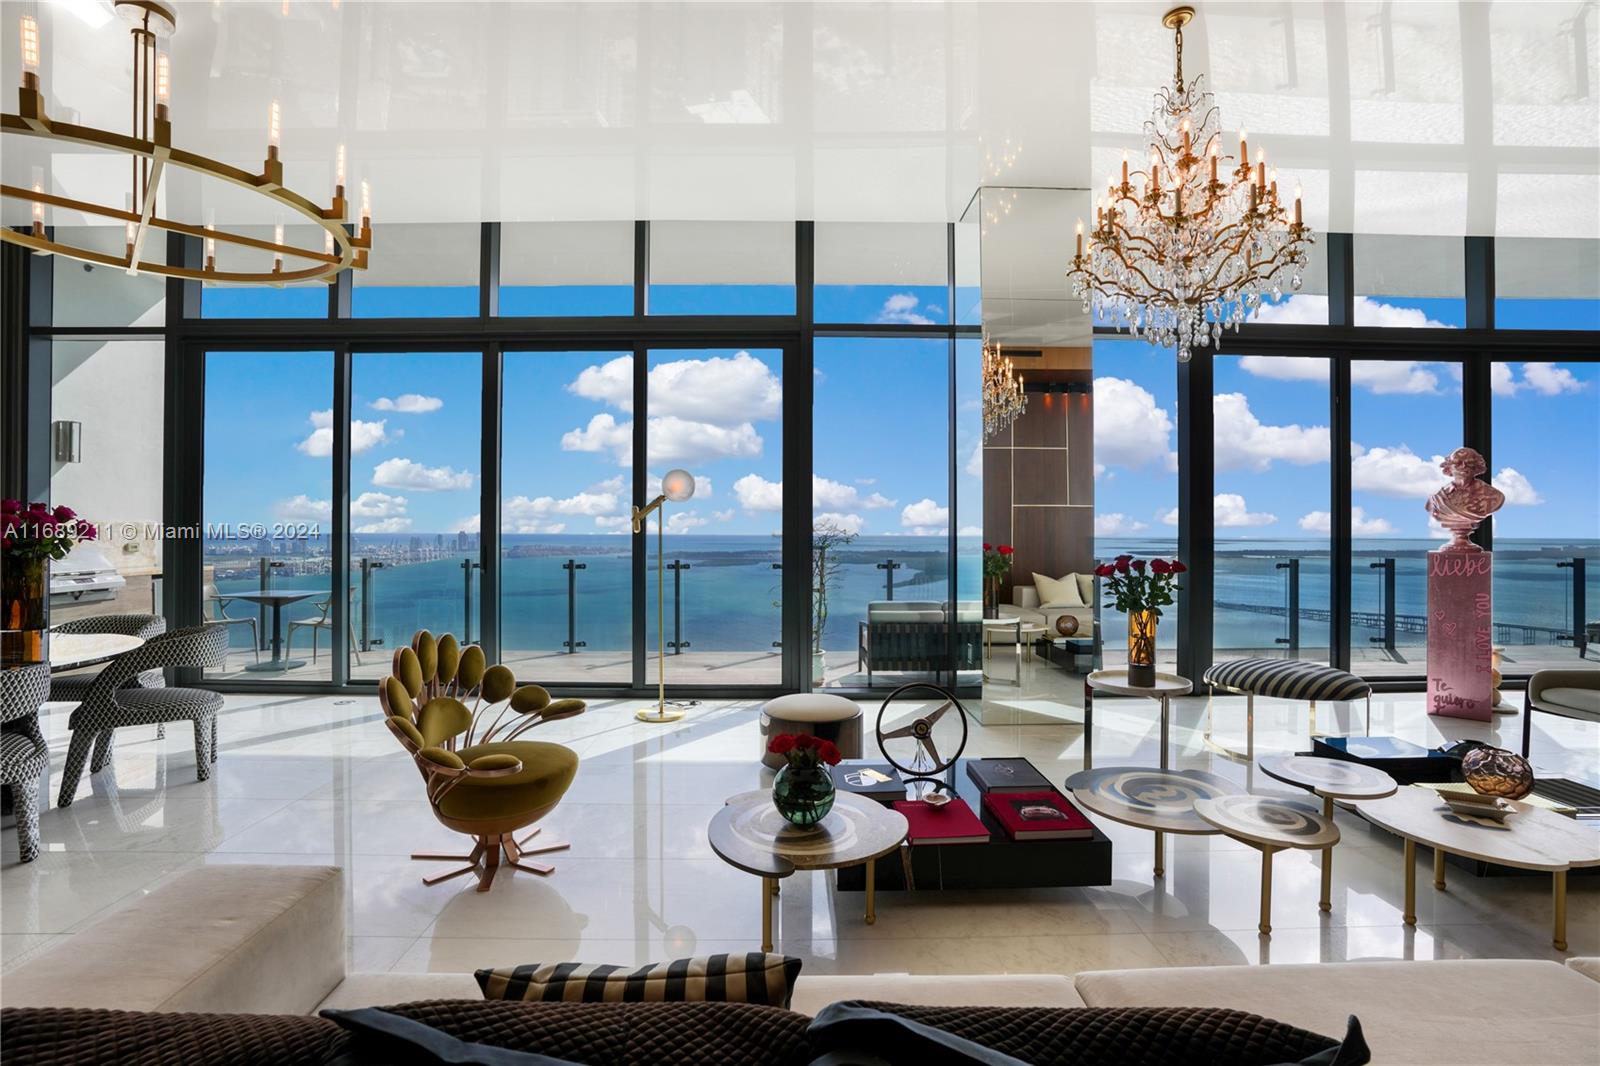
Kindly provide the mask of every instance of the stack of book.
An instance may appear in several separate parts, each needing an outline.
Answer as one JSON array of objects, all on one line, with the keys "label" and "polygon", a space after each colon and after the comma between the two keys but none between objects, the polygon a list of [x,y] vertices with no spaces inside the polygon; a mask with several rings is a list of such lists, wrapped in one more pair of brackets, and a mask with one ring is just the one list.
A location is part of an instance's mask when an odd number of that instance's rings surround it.
[{"label": "stack of book", "polygon": [[859,759],[855,760],[843,760],[832,769],[831,775],[838,790],[851,792],[873,800],[885,806],[906,798],[906,785],[899,773],[890,763]]},{"label": "stack of book", "polygon": [[983,794],[983,808],[1012,841],[1087,839],[1094,835],[1093,826],[1084,815],[1024,758],[974,759],[967,763],[967,773]]},{"label": "stack of book", "polygon": [[937,806],[917,800],[895,802],[892,807],[906,817],[908,824],[907,840],[913,845],[981,844],[989,842],[991,834],[961,797],[951,796],[948,802]]}]

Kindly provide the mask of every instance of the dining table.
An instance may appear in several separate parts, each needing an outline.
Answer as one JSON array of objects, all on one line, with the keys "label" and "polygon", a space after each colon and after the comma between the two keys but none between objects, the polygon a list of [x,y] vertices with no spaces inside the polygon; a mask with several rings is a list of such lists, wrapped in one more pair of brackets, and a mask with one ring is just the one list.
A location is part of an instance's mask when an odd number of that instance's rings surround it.
[{"label": "dining table", "polygon": [[271,608],[271,646],[272,654],[269,660],[252,663],[245,666],[245,670],[251,672],[284,672],[305,665],[304,660],[294,660],[283,657],[283,640],[282,607],[322,594],[313,590],[296,590],[272,589],[229,593],[230,598],[243,600]]},{"label": "dining table", "polygon": [[48,643],[48,662],[52,673],[102,664],[146,644],[144,637],[110,633],[99,634],[51,632]]}]

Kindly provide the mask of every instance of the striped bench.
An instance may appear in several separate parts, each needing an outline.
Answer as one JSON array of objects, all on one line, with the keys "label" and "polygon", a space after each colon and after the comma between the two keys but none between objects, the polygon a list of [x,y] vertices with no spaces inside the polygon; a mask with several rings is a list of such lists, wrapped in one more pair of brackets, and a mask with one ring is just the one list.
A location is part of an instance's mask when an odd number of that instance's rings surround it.
[{"label": "striped bench", "polygon": [[1366,698],[1366,730],[1370,735],[1371,685],[1367,680],[1337,668],[1295,660],[1264,658],[1245,658],[1213,664],[1204,674],[1203,679],[1213,692],[1217,689],[1247,695],[1247,756],[1254,760],[1253,703],[1255,696],[1309,701],[1314,719],[1316,701],[1345,701]]}]

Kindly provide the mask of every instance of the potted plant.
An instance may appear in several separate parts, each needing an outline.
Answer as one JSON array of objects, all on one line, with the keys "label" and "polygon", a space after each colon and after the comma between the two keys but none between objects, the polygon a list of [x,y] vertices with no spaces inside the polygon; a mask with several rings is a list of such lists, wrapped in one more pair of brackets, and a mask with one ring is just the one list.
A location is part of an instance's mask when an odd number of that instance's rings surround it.
[{"label": "potted plant", "polygon": [[812,686],[820,686],[825,681],[825,657],[823,649],[823,639],[829,615],[829,587],[841,574],[843,565],[837,551],[853,542],[857,534],[829,520],[822,520],[814,525],[812,543],[812,583],[811,624]]},{"label": "potted plant", "polygon": [[0,662],[12,665],[47,662],[49,561],[63,559],[78,542],[97,538],[96,526],[78,517],[71,508],[63,505],[53,509],[41,501],[24,506],[19,500],[0,500],[0,631]]},{"label": "potted plant", "polygon": [[1188,569],[1182,561],[1161,559],[1145,560],[1124,553],[1113,561],[1096,566],[1096,576],[1107,579],[1107,606],[1126,614],[1128,619],[1128,664],[1129,684],[1153,688],[1155,682],[1155,652],[1157,627],[1163,608],[1174,603],[1173,593],[1181,590],[1176,578]]},{"label": "potted plant", "polygon": [[773,787],[773,802],[780,814],[793,825],[804,827],[815,825],[831,810],[835,796],[835,786],[828,768],[841,762],[841,752],[831,741],[809,734],[780,734],[770,740],[768,748],[769,753],[785,755],[786,764],[778,770]]},{"label": "potted plant", "polygon": [[984,615],[988,618],[997,617],[1000,586],[1011,568],[1014,548],[1008,544],[994,545],[983,543]]}]

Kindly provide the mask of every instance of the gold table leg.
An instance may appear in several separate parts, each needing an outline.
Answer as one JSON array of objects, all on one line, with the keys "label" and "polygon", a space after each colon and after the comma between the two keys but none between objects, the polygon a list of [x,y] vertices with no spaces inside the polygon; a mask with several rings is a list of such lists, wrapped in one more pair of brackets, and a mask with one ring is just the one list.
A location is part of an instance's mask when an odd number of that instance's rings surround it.
[{"label": "gold table leg", "polygon": [[776,879],[763,877],[761,889],[762,903],[762,951],[770,954],[773,950],[773,923],[772,900],[776,890]]},{"label": "gold table leg", "polygon": [[[1331,912],[1331,879],[1333,852],[1334,847],[1330,846],[1322,850],[1321,889],[1321,894],[1319,902],[1319,909],[1323,912]],[[1334,806],[1332,797],[1326,796],[1323,799],[1323,811],[1324,817],[1332,820],[1334,816]]]},{"label": "gold table leg", "polygon": [[1261,848],[1261,908],[1258,925],[1259,934],[1271,936],[1271,902],[1273,857],[1277,849]]},{"label": "gold table leg", "polygon": [[1156,879],[1164,876],[1164,832],[1157,830],[1154,834],[1154,859],[1153,874]]},{"label": "gold table leg", "polygon": [[1560,951],[1566,951],[1568,947],[1566,936],[1567,886],[1567,870],[1558,870],[1553,873],[1553,900],[1554,910],[1553,933],[1553,946]]},{"label": "gold table leg", "polygon": [[1416,847],[1415,842],[1409,838],[1405,840],[1404,851],[1405,875],[1403,922],[1411,927],[1416,925],[1415,903],[1416,887],[1415,855]]},{"label": "gold table leg", "polygon": [[876,860],[870,860],[864,864],[865,876],[865,924],[874,925],[876,921],[875,904],[875,872]]},{"label": "gold table leg", "polygon": [[1444,890],[1446,886],[1445,861],[1446,853],[1442,848],[1435,846],[1433,860],[1434,865],[1433,882],[1435,890]]}]

